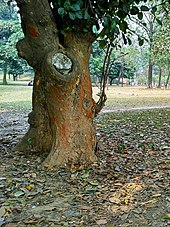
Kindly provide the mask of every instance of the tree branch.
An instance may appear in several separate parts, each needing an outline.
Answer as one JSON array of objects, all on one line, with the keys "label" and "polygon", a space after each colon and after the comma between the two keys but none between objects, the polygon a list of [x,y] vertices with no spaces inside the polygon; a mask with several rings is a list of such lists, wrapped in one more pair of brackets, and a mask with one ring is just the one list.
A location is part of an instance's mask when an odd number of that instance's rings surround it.
[{"label": "tree branch", "polygon": [[108,44],[105,57],[103,64],[102,72],[103,82],[101,80],[100,93],[99,100],[97,102],[95,106],[95,116],[97,116],[97,115],[101,110],[104,106],[107,99],[106,92],[105,94],[105,89],[107,84],[108,76],[109,74],[111,53],[112,53],[113,49],[111,46],[111,44]]}]

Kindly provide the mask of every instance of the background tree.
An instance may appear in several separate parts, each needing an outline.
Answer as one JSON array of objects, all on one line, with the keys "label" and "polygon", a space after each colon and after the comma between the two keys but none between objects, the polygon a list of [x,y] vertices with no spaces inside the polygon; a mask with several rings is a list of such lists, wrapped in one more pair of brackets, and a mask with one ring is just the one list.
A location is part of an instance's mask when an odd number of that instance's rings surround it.
[{"label": "background tree", "polygon": [[[117,50],[113,50],[110,57],[109,69],[108,76],[108,81],[111,86],[113,83],[117,83],[115,84],[119,85],[121,73],[120,73],[122,65],[124,65],[124,68],[122,76],[125,78],[130,79],[128,80],[134,79],[135,67],[134,63],[134,59],[133,57],[133,61],[130,61],[127,56],[127,58],[125,57],[129,54],[125,53],[125,54],[121,51],[126,51],[126,49],[124,50],[119,49]],[[100,84],[100,88],[102,86],[103,76],[103,72],[102,74],[104,60],[106,53],[107,53],[105,49],[101,49],[99,46],[99,42],[97,41],[95,41],[93,47],[92,55],[91,57],[89,67],[90,65],[90,71],[93,83],[98,86],[98,82]],[[121,61],[123,56],[124,56],[124,62]]]},{"label": "background tree", "polygon": [[25,69],[28,69],[28,67],[23,59],[19,58],[17,53],[16,46],[16,42],[23,37],[23,35],[19,21],[15,8],[16,7],[16,3],[14,1],[11,5],[10,3],[8,6],[6,2],[1,0],[0,3],[1,3],[0,14],[0,64],[0,68],[3,72],[3,85],[7,84],[7,73],[11,73],[15,76],[13,77],[16,78],[18,74],[19,72],[19,74],[23,73]]},{"label": "background tree", "polygon": [[[154,64],[152,53],[152,49],[154,40],[154,36],[157,31],[162,24],[161,21],[162,17],[162,13],[160,13],[160,8],[164,7],[165,2],[163,2],[159,0],[155,0],[153,1],[148,1],[146,5],[140,7],[144,7],[143,10],[146,11],[143,15],[135,16],[132,19],[133,22],[136,23],[137,27],[138,28],[136,28],[139,41],[142,45],[145,39],[145,48],[149,49],[148,50],[147,59],[148,57],[148,77],[147,82],[148,88],[152,88],[153,72],[153,62]],[[143,38],[143,39],[140,38],[144,37]]]},{"label": "background tree", "polygon": [[[58,0],[28,0],[17,0],[17,4],[20,10],[22,27],[25,38],[18,42],[17,46],[19,55],[25,59],[35,69],[35,76],[33,90],[33,109],[29,116],[30,129],[21,142],[19,148],[23,150],[49,153],[44,163],[55,165],[62,165],[65,163],[94,162],[96,159],[95,153],[96,141],[95,129],[93,121],[97,109],[97,105],[92,98],[92,90],[89,69],[89,61],[92,44],[100,35],[101,42],[107,44],[108,39],[111,46],[116,38],[120,33],[125,43],[130,42],[126,17],[130,15],[134,10],[139,2],[147,2],[138,0],[128,1],[96,1],[68,0],[64,1]],[[70,64],[63,64],[61,67],[58,61],[60,57],[66,60]],[[137,14],[142,14],[142,7],[140,7]]]},{"label": "background tree", "polygon": [[[169,11],[170,9],[169,4],[165,4],[167,5],[163,7],[165,8],[160,8],[159,11],[161,13],[162,17],[162,25],[157,31],[154,36],[154,40],[153,44],[152,53],[154,62],[158,65],[159,69],[159,80],[158,87],[161,87],[161,82],[162,70],[165,75],[166,71],[167,73],[167,78],[165,82],[165,87],[167,88],[169,82],[170,72],[170,39],[169,35],[170,29],[170,15]],[[167,69],[165,70],[163,71],[163,69]]]}]

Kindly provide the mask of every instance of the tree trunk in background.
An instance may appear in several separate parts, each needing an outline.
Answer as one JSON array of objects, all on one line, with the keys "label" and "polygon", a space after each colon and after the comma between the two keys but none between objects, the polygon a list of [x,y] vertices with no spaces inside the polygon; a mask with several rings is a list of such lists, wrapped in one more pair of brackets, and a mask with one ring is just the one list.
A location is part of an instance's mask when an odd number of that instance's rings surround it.
[{"label": "tree trunk in background", "polygon": [[148,74],[148,88],[152,88],[152,81],[153,69],[153,65],[151,61],[151,59],[149,59],[149,63]]},{"label": "tree trunk in background", "polygon": [[[32,111],[29,115],[29,122],[30,126],[29,130],[18,146],[19,150],[31,152],[47,152],[47,157],[43,163],[56,166],[60,166],[66,164],[86,162],[89,163],[96,161],[95,151],[96,145],[96,138],[94,122],[95,110],[95,104],[92,98],[92,88],[89,70],[88,66],[91,49],[91,44],[90,40],[84,38],[84,34],[78,33],[69,33],[65,36],[63,46],[59,42],[56,27],[51,10],[48,6],[48,0],[26,1],[17,0],[21,12],[22,18],[22,26],[26,38],[18,42],[17,48],[20,55],[27,60],[30,65],[35,69],[35,76],[33,86],[33,94],[32,99],[33,107]],[[58,70],[53,62],[59,53],[71,60],[72,66],[69,72],[63,73]],[[43,5],[47,6],[45,9]]]},{"label": "tree trunk in background", "polygon": [[17,79],[18,75],[17,74],[13,74],[13,81],[17,81]]},{"label": "tree trunk in background", "polygon": [[167,88],[169,83],[170,75],[170,63],[169,61],[168,70],[168,74],[165,85],[165,88]]},{"label": "tree trunk in background", "polygon": [[152,14],[150,14],[148,22],[148,35],[149,41],[148,39],[149,45],[149,60],[148,64],[149,62],[148,71],[148,88],[152,88],[153,73],[153,69],[152,54],[151,56],[152,50],[153,41],[154,27],[154,22],[153,24],[154,19]]},{"label": "tree trunk in background", "polygon": [[4,68],[3,81],[3,85],[7,85],[7,59],[6,58],[4,64]]},{"label": "tree trunk in background", "polygon": [[160,66],[159,69],[159,73],[158,84],[157,88],[161,88],[161,82],[162,74],[162,70]]}]

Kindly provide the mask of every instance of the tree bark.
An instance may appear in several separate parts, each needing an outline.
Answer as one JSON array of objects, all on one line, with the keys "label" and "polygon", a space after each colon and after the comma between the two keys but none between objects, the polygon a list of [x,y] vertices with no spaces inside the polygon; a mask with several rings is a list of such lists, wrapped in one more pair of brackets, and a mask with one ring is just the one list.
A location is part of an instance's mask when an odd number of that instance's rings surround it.
[{"label": "tree bark", "polygon": [[5,59],[4,64],[4,68],[3,81],[3,85],[7,85],[7,59]]},{"label": "tree bark", "polygon": [[165,85],[165,88],[167,88],[169,83],[170,75],[170,62],[168,62],[168,74]]},{"label": "tree bark", "polygon": [[152,88],[152,83],[153,69],[153,65],[151,61],[151,59],[149,59],[149,63],[148,74],[148,88]]},{"label": "tree bark", "polygon": [[161,83],[162,73],[162,69],[163,68],[159,67],[159,73],[158,84],[157,88],[161,88]]},{"label": "tree bark", "polygon": [[17,81],[17,79],[18,75],[17,74],[13,74],[13,81]]},{"label": "tree bark", "polygon": [[[91,41],[84,38],[84,34],[78,33],[67,33],[62,44],[60,43],[55,22],[47,0],[22,0],[18,0],[17,3],[20,9],[22,21],[22,27],[25,35],[24,39],[18,42],[17,46],[19,55],[26,59],[29,64],[34,68],[35,72],[32,101],[33,105],[32,111],[29,115],[29,122],[30,126],[29,130],[18,146],[19,150],[45,153],[48,155],[43,163],[57,166],[73,163],[88,162],[88,163],[96,161],[95,151],[96,143],[95,127],[93,121],[95,114],[95,104],[92,98],[92,88],[88,66],[91,49]],[[63,74],[57,69],[53,63],[54,58],[59,52],[71,60],[72,66],[70,71]]]}]

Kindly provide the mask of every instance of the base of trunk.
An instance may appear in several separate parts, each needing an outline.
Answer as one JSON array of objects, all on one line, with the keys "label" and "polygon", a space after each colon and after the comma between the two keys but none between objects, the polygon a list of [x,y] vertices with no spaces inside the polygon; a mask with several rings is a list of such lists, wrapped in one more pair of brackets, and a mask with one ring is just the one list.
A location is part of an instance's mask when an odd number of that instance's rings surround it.
[{"label": "base of trunk", "polygon": [[19,151],[35,153],[49,153],[50,149],[51,149],[52,137],[51,130],[49,125],[47,113],[46,115],[44,110],[43,113],[43,114],[38,113],[38,111],[36,115],[33,110],[29,115],[28,123],[30,124],[30,127],[28,131],[18,144],[17,143],[16,149]]}]

